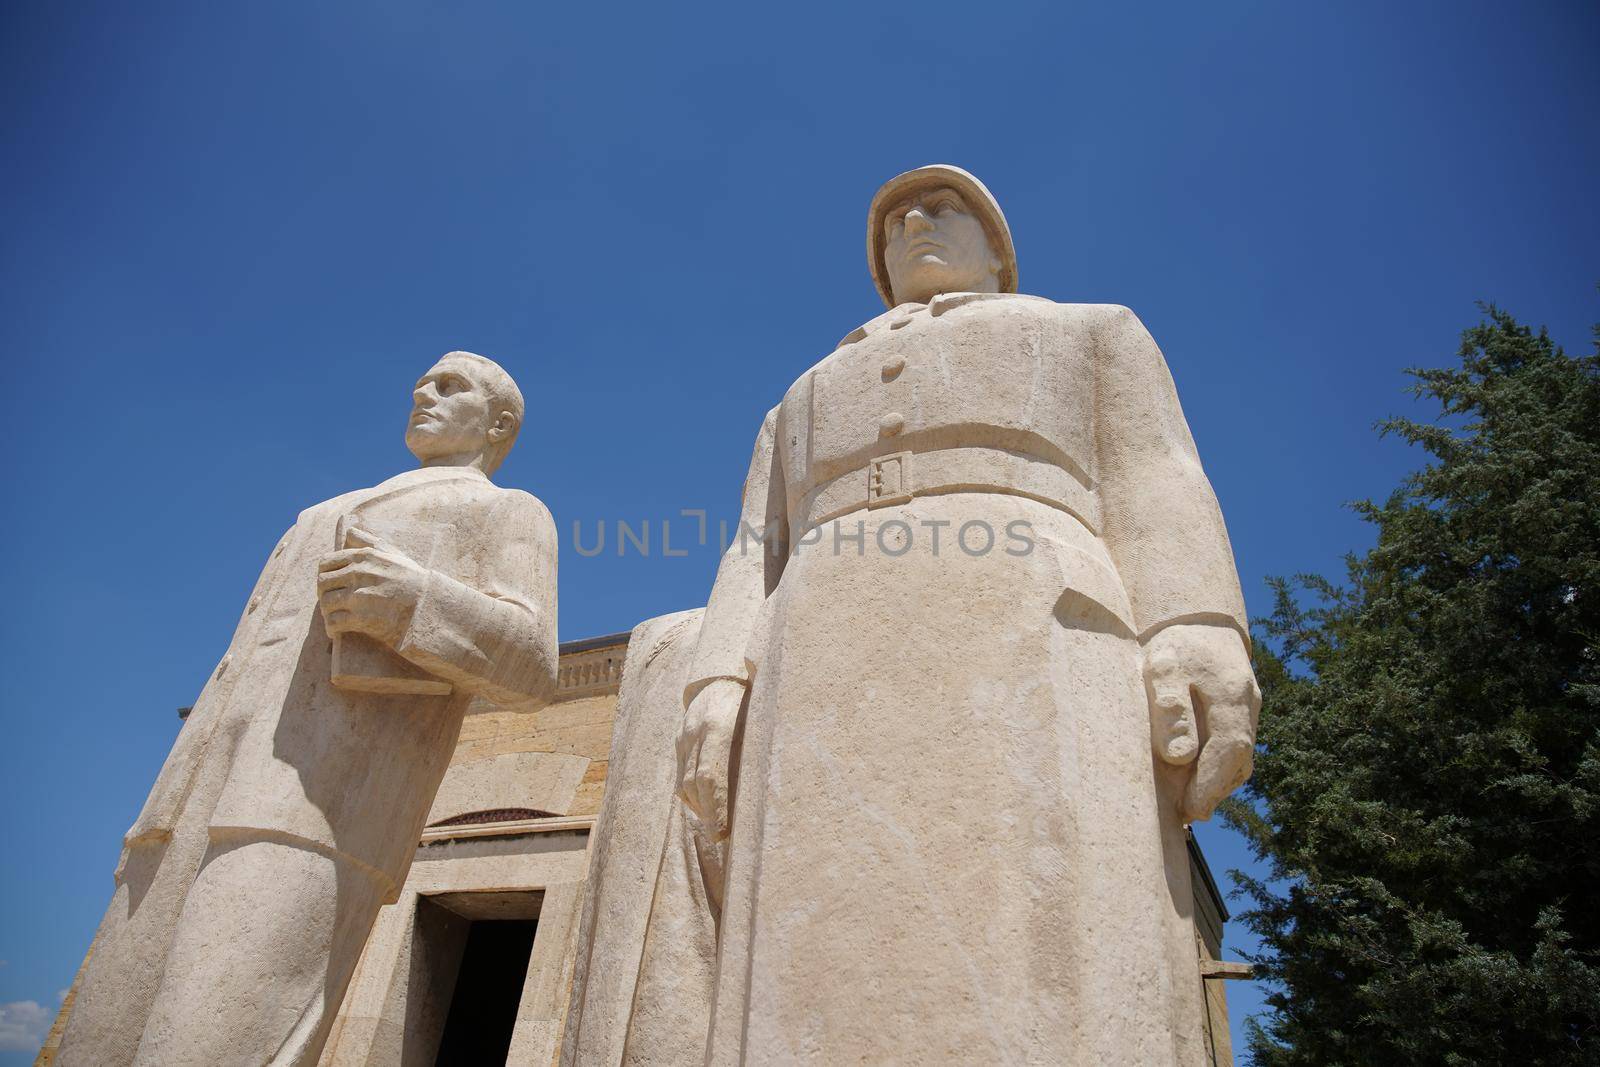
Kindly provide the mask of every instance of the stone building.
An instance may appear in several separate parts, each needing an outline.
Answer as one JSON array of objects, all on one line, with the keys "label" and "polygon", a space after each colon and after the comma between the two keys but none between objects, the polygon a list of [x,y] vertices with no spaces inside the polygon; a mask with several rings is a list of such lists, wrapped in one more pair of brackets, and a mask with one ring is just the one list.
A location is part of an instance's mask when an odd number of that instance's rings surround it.
[{"label": "stone building", "polygon": [[[629,634],[622,633],[561,644],[558,690],[553,703],[535,714],[508,713],[480,703],[468,716],[399,901],[381,910],[321,1060],[324,1067],[423,1067],[434,1064],[539,1066],[556,1063],[570,992],[591,833],[605,793],[616,701]],[[1205,988],[1206,1036],[1213,1064],[1233,1063],[1222,978],[1243,976],[1241,965],[1219,963],[1227,911],[1204,858],[1191,836],[1189,846],[1195,896],[1197,964],[1195,979]],[[73,1000],[69,994],[35,1065],[51,1065]]]}]

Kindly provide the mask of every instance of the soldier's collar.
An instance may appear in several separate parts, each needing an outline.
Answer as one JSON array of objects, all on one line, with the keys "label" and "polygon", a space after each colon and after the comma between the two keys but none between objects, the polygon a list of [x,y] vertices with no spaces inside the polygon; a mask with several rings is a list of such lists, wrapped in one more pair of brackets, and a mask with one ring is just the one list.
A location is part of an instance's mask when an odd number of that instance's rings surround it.
[{"label": "soldier's collar", "polygon": [[954,292],[936,295],[929,303],[905,302],[871,319],[842,339],[836,348],[857,342],[881,329],[906,320],[926,310],[934,318],[956,308],[979,302],[997,300],[1036,300],[1041,298],[1021,294],[997,293]]}]

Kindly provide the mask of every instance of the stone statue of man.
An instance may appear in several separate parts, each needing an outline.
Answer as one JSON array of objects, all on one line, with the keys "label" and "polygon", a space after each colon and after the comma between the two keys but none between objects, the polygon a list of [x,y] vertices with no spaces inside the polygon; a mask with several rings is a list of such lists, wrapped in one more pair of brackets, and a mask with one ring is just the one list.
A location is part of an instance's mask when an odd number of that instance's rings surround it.
[{"label": "stone statue of man", "polygon": [[306,509],[272,552],[223,659],[201,695],[127,841],[116,894],[97,939],[57,1062],[69,1066],[203,1067],[315,1064],[379,907],[398,895],[469,703],[476,696],[503,706],[537,707],[552,691],[557,660],[556,531],[546,506],[528,493],[496,487],[489,478],[510,450],[524,417],[524,400],[510,376],[494,362],[469,352],[444,355],[415,385],[405,442],[422,466],[375,486]]},{"label": "stone statue of man", "polygon": [[736,540],[721,563],[689,671],[679,752],[682,797],[729,840],[708,1063],[1202,1063],[1202,987],[1197,967],[1184,823],[1203,818],[1249,774],[1259,696],[1251,668],[1244,607],[1227,534],[1159,348],[1124,306],[1065,304],[1019,294],[1013,241],[999,206],[977,178],[953,166],[929,166],[894,177],[873,198],[868,217],[868,266],[889,311],[858,328],[795,382],[762,425],[744,489],[743,521],[768,541]]}]

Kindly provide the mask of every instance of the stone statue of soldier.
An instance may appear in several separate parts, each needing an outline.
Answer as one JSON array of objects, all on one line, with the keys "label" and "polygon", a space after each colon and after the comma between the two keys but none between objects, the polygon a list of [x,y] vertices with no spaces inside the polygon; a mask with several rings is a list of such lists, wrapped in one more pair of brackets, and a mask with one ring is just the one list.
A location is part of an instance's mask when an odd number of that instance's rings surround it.
[{"label": "stone statue of soldier", "polygon": [[57,1060],[66,1067],[204,1067],[315,1064],[379,907],[396,899],[472,698],[531,709],[548,699],[555,677],[557,533],[547,508],[529,493],[496,487],[489,479],[510,450],[524,418],[524,399],[506,371],[481,355],[453,351],[416,383],[405,442],[422,465],[374,487],[335,498],[304,511],[272,553],[222,660],[200,696],[141,814],[127,836],[116,895],[100,930]]},{"label": "stone statue of soldier", "polygon": [[737,540],[723,558],[688,672],[679,749],[681,794],[697,817],[728,838],[707,1062],[1202,1063],[1202,1010],[1184,832],[1249,775],[1259,695],[1252,672],[1244,607],[1227,534],[1159,348],[1124,306],[1065,304],[1019,294],[1013,241],[999,206],[977,178],[953,166],[928,166],[892,178],[873,198],[868,217],[868,266],[889,310],[856,330],[795,382],[761,427],[744,490],[743,521],[768,541]]}]

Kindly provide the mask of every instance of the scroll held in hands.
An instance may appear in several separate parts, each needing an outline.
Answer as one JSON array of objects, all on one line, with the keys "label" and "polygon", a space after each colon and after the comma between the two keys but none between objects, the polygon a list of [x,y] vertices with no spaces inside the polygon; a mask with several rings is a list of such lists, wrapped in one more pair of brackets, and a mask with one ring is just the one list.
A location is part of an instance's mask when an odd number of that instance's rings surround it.
[{"label": "scroll held in hands", "polygon": [[[377,639],[364,634],[349,632],[335,635],[332,640],[331,681],[334,686],[348,691],[397,695],[449,695],[454,686],[409,661]],[[364,542],[351,536],[358,526],[428,569],[454,573],[448,549],[454,538],[447,536],[447,528],[409,516],[384,514],[402,509],[403,492],[375,500],[340,519],[337,528],[335,550],[363,547]]]}]

